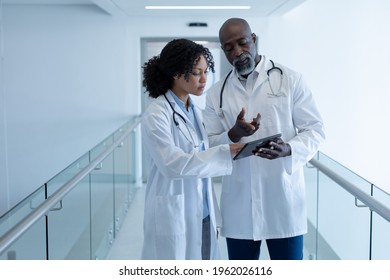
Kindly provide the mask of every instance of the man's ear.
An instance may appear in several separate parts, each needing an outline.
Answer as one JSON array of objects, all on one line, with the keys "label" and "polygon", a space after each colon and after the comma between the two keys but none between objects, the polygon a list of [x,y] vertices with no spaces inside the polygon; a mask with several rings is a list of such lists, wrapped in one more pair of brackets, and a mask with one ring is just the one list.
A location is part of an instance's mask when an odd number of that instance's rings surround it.
[{"label": "man's ear", "polygon": [[255,33],[253,33],[251,34],[253,42],[256,43],[257,39],[257,37]]}]

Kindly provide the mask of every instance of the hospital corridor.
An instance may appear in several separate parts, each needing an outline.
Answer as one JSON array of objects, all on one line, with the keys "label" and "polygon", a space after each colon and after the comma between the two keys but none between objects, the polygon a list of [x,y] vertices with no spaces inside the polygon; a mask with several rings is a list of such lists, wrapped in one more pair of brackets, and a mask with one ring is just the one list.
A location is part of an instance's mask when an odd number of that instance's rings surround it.
[{"label": "hospital corridor", "polygon": [[[266,235],[264,228],[281,229],[282,234],[296,230],[298,237],[304,230],[307,219],[307,233],[303,235],[304,261],[341,260],[390,261],[390,178],[389,167],[390,151],[387,147],[390,86],[388,82],[390,7],[389,0],[276,0],[220,1],[200,0],[190,6],[181,1],[166,0],[163,5],[157,0],[0,0],[0,265],[12,260],[126,260],[140,260],[144,238],[143,226],[147,183],[152,182],[154,187],[147,214],[152,228],[164,214],[157,211],[157,206],[169,201],[178,204],[181,200],[161,200],[157,197],[163,193],[170,198],[183,193],[184,183],[197,185],[198,205],[187,197],[185,210],[198,208],[197,216],[187,214],[182,217],[203,221],[197,236],[203,237],[204,209],[214,204],[203,192],[211,183],[199,179],[211,178],[219,206],[223,200],[243,206],[229,209],[234,224],[245,220],[244,234],[249,237]],[[203,52],[189,65],[199,72],[186,70],[190,80],[176,73],[168,76],[192,101],[183,101],[169,88],[159,96],[148,96],[144,77],[145,65],[162,60],[162,50],[168,43],[178,39],[202,47]],[[281,132],[277,130],[283,130],[278,148],[261,162],[238,165],[229,156],[237,141],[243,143]],[[171,143],[169,136],[188,150],[173,145],[167,154],[194,157],[195,169],[166,168],[175,158],[164,158],[165,144]],[[251,26],[251,32],[232,41],[225,23],[230,21],[248,31],[241,18]],[[256,134],[245,134],[238,124],[246,118],[236,118],[242,111]],[[226,239],[219,235],[218,243],[222,259],[228,260]],[[237,187],[241,175],[249,182],[242,197]],[[151,114],[148,110],[151,97],[161,97],[159,105]],[[260,260],[270,260],[266,243],[261,243]],[[271,220],[276,212],[285,214],[277,223],[256,227]],[[159,161],[152,166],[148,152],[161,151]],[[222,186],[222,177],[231,175],[233,183]],[[193,154],[209,151],[211,147],[216,149],[200,159]],[[234,128],[241,133],[235,141],[229,134]],[[240,216],[230,209],[242,209],[251,214]],[[181,62],[175,53],[167,62]],[[156,116],[160,118],[153,124],[144,120]],[[234,188],[235,193],[227,198],[223,195]],[[200,176],[200,172],[218,175]],[[256,156],[267,156],[258,150]],[[239,196],[247,200],[231,199]]]}]

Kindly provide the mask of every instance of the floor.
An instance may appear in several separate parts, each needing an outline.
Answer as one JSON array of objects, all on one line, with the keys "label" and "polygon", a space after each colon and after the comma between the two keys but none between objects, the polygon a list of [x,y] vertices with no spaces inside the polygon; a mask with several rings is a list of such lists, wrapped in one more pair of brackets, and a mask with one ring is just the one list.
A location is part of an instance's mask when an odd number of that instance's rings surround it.
[{"label": "floor", "polygon": [[[143,187],[138,189],[131,205],[130,205],[128,213],[116,237],[106,258],[108,260],[139,260],[141,255],[143,236],[142,225],[143,221],[144,195],[145,187]],[[227,259],[227,251],[224,237],[220,237],[219,239],[221,255],[222,259]],[[262,248],[261,251],[262,253],[260,257],[262,259],[269,259],[267,251]],[[219,197],[220,191],[220,184],[216,181],[215,188],[217,197]]]},{"label": "floor", "polygon": [[129,208],[128,213],[116,237],[106,258],[106,259],[111,260],[139,260],[141,254],[143,239],[142,225],[143,219],[143,210],[144,192],[145,188],[139,188],[135,195],[132,203]]}]

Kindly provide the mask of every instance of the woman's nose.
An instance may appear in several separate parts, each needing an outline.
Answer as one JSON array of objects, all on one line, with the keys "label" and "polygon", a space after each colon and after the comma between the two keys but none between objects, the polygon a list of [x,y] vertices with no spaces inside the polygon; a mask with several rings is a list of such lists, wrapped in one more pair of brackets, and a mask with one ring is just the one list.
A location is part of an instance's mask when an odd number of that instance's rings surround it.
[{"label": "woman's nose", "polygon": [[204,82],[204,84],[207,80],[207,73],[204,73],[201,75],[200,82]]}]

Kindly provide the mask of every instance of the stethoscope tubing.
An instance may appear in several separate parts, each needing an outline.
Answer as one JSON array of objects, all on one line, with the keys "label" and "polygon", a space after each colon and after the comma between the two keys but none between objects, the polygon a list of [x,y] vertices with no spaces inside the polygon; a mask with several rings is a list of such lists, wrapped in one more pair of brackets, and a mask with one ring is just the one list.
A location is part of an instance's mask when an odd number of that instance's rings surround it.
[{"label": "stethoscope tubing", "polygon": [[164,93],[164,96],[166,100],[170,106],[173,112],[172,115],[173,120],[175,124],[179,129],[181,131],[180,127],[179,126],[179,122],[176,120],[175,115],[177,115],[181,118],[185,125],[189,134],[191,138],[190,140],[183,131],[182,133],[184,136],[193,146],[195,148],[199,147],[200,146],[195,144],[195,140],[189,128],[186,120],[183,115],[182,115],[175,110],[171,103],[168,99]]},{"label": "stethoscope tubing", "polygon": [[[225,86],[227,82],[227,80],[231,74],[233,70],[230,70],[228,74],[226,76],[222,85],[220,92],[220,96],[219,113],[220,117],[223,117],[223,112],[222,108],[223,100],[223,94]],[[272,62],[272,67],[266,71],[268,78],[270,74],[270,73],[275,70],[279,71],[282,77],[283,77],[283,72],[281,68],[276,66],[275,65],[273,61],[274,60],[270,60],[271,64]]]}]

